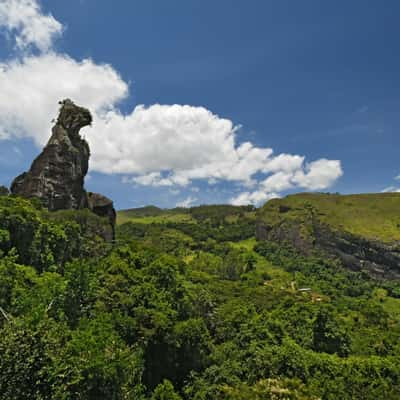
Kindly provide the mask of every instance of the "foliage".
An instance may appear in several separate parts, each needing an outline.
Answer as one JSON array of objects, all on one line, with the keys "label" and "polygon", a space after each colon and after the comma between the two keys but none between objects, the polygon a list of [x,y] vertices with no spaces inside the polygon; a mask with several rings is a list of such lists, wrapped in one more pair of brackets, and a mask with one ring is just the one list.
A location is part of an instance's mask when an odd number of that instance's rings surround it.
[{"label": "foliage", "polygon": [[0,253],[6,255],[14,248],[20,263],[33,266],[39,271],[54,271],[62,269],[67,261],[77,257],[102,255],[106,253],[108,246],[102,238],[103,229],[107,226],[108,222],[87,210],[73,211],[62,211],[50,213],[41,209],[36,202],[10,196],[0,198]]},{"label": "foliage", "polygon": [[157,386],[152,395],[151,400],[181,400],[182,398],[176,393],[172,384],[169,380],[165,379],[164,381]]},{"label": "foliage", "polygon": [[187,209],[163,210],[151,207],[128,211],[130,222],[122,223],[117,230],[117,240],[112,249],[102,240],[103,221],[85,211],[48,213],[32,202],[11,196],[2,196],[0,204],[0,399],[47,399],[232,400],[400,399],[400,298],[398,281],[374,281],[363,273],[347,271],[336,261],[301,255],[291,248],[270,242],[256,242],[254,237],[255,221],[253,207],[203,206]]}]

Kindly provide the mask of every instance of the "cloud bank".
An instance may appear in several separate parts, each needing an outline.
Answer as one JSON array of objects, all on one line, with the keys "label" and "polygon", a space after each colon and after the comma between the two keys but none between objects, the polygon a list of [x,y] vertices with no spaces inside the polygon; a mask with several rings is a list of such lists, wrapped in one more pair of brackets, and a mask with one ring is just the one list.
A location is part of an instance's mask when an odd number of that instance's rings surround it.
[{"label": "cloud bank", "polygon": [[[83,133],[92,148],[91,170],[109,174],[122,174],[124,182],[139,185],[165,187],[186,187],[196,180],[205,180],[212,184],[223,182],[233,182],[243,187],[243,192],[230,199],[233,204],[259,204],[289,189],[323,190],[332,185],[343,174],[340,161],[323,159],[307,162],[303,156],[288,154],[275,155],[272,149],[254,146],[251,142],[238,143],[238,126],[228,119],[222,118],[203,107],[187,105],[138,105],[129,114],[122,114],[117,104],[129,96],[129,86],[111,65],[97,63],[90,59],[78,61],[65,54],[56,53],[53,41],[63,32],[63,27],[52,15],[44,15],[37,0],[4,0],[0,5],[0,26],[13,36],[19,52],[14,59],[0,64],[0,139],[31,137],[39,147],[47,142],[52,124],[48,116],[57,114],[57,102],[64,98],[70,98],[78,104],[88,107],[94,115],[93,127],[84,129]],[[38,51],[36,55],[27,51],[34,46]],[[193,198],[189,198],[187,204],[193,204]]]}]

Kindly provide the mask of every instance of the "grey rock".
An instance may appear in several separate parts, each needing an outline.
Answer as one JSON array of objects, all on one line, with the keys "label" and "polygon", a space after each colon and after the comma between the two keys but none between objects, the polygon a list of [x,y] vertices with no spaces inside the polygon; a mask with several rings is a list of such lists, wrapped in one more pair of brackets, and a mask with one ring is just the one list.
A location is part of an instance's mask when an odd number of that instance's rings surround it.
[{"label": "grey rock", "polygon": [[9,191],[7,187],[3,186],[0,186],[0,196],[5,196],[9,195]]},{"label": "grey rock", "polygon": [[339,259],[344,266],[352,270],[357,271],[363,270],[371,276],[375,278],[396,279],[400,279],[400,244],[396,243],[388,244],[354,235],[345,231],[332,230],[330,226],[322,223],[315,218],[312,218],[309,228],[313,234],[305,237],[302,233],[302,221],[295,221],[285,222],[274,225],[269,225],[262,221],[258,221],[256,227],[256,239],[260,241],[272,241],[283,245],[288,244],[304,255],[309,256],[314,254],[330,258]]},{"label": "grey rock", "polygon": [[115,234],[116,212],[113,205],[113,201],[106,197],[100,194],[96,193],[88,192],[87,198],[88,200],[88,206],[91,211],[98,215],[102,217],[107,217],[112,227],[112,230],[111,237],[106,238],[111,240],[115,238]]},{"label": "grey rock", "polygon": [[61,104],[59,116],[55,125],[52,129],[52,134],[47,144],[40,155],[34,160],[29,171],[22,174],[13,180],[11,187],[11,193],[29,198],[34,197],[39,198],[43,205],[51,211],[63,209],[78,209],[87,207],[87,200],[84,188],[84,178],[88,170],[88,162],[90,153],[88,143],[78,134],[81,128],[92,123],[91,113],[86,109],[77,106],[70,100],[64,100]]},{"label": "grey rock", "polygon": [[84,188],[84,179],[88,171],[88,163],[90,155],[89,145],[80,135],[80,129],[93,123],[91,113],[85,108],[75,105],[71,100],[67,99],[60,102],[61,108],[56,122],[53,128],[51,137],[41,153],[33,162],[29,171],[25,172],[14,179],[11,186],[11,193],[27,198],[37,198],[41,201],[42,205],[51,211],[70,209],[78,209],[89,208],[95,213],[101,216],[107,216],[114,232],[115,218],[115,212],[112,201],[101,195],[95,194],[88,195]]}]

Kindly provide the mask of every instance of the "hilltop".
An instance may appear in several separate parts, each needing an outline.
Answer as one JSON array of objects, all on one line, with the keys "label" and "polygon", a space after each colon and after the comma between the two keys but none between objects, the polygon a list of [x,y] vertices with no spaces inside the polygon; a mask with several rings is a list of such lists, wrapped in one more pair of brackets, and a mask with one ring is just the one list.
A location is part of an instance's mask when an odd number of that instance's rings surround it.
[{"label": "hilltop", "polygon": [[119,210],[117,214],[117,223],[121,224],[130,221],[130,222],[139,221],[142,223],[149,222],[165,222],[169,220],[178,222],[181,221],[186,221],[194,223],[197,221],[205,221],[205,220],[217,222],[232,219],[236,219],[241,216],[246,216],[255,215],[255,207],[250,205],[248,206],[237,206],[221,204],[216,205],[204,205],[187,208],[180,207],[169,209],[162,209],[155,206],[148,206],[123,210]]}]

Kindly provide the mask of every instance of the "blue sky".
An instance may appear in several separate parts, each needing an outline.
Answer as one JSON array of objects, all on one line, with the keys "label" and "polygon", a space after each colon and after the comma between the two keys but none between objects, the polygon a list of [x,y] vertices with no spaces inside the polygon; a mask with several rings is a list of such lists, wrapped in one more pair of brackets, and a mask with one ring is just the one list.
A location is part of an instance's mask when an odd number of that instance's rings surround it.
[{"label": "blue sky", "polygon": [[103,192],[114,200],[119,209],[149,204],[170,207],[180,204],[220,203],[224,202],[261,204],[269,198],[297,191],[314,190],[347,193],[398,190],[396,177],[400,172],[398,158],[400,118],[400,55],[398,46],[400,2],[394,1],[262,1],[157,0],[135,1],[78,0],[62,1],[4,0],[0,16],[0,58],[4,65],[0,73],[0,88],[6,88],[0,96],[0,184],[9,185],[13,177],[25,170],[50,135],[49,124],[57,109],[56,98],[69,97],[94,111],[98,122],[87,134],[93,153],[90,176],[86,183],[88,190]]}]

